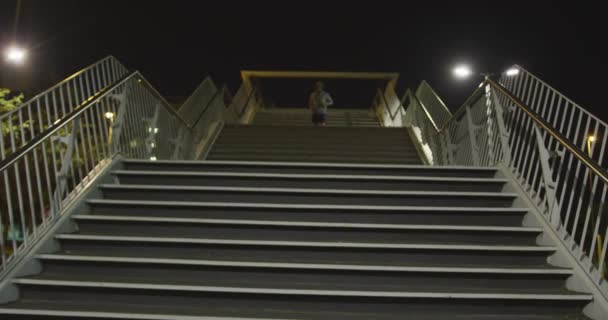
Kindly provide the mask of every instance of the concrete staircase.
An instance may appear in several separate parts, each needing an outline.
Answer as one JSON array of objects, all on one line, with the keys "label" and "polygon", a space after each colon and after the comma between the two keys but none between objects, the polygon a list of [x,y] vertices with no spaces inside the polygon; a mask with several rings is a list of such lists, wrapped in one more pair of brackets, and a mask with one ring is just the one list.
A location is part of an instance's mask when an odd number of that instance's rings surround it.
[{"label": "concrete staircase", "polygon": [[[274,109],[258,111],[253,119],[253,123],[257,125],[269,125],[292,126],[312,126],[311,115],[307,109]],[[380,127],[379,123],[375,115],[368,110],[360,109],[343,109],[329,108],[327,116],[327,126],[358,127]]]},{"label": "concrete staircase", "polygon": [[222,131],[208,156],[210,160],[270,161],[311,162],[334,163],[364,163],[422,164],[415,146],[405,128],[342,127],[324,127],[249,125],[228,125]]},{"label": "concrete staircase", "polygon": [[592,297],[565,290],[565,282],[573,270],[550,266],[546,260],[557,248],[535,244],[542,229],[521,226],[528,209],[513,207],[516,198],[495,168],[471,168],[394,165],[212,161],[154,161],[126,160],[120,162],[86,202],[70,219],[75,226],[54,236],[55,243],[35,256],[38,272],[14,279],[20,299],[0,306],[1,319],[176,319],[180,320],[293,319],[311,320],[382,319],[585,319],[580,312]]}]

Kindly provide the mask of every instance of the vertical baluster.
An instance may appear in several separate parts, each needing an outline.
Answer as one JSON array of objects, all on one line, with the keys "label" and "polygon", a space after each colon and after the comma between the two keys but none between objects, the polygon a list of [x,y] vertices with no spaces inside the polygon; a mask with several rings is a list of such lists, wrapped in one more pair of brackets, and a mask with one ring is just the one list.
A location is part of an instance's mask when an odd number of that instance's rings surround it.
[{"label": "vertical baluster", "polygon": [[[33,149],[34,163],[34,169],[36,178],[37,190],[36,190],[38,197],[39,204],[40,210],[39,208],[40,221],[43,222],[44,220],[44,205],[43,192],[42,190],[43,186],[41,182],[41,174],[39,166],[39,160],[38,155],[37,148]],[[30,133],[33,138],[35,136],[33,123],[35,122],[33,117],[31,108],[28,108],[28,116],[32,124],[30,127]],[[34,219],[34,224],[36,224],[37,219]],[[35,210],[34,208],[31,209]]]},{"label": "vertical baluster", "polygon": [[99,73],[101,74],[101,77],[103,85],[102,88],[104,88],[111,85],[112,83],[112,82],[108,77],[107,70],[105,62],[99,69]]},{"label": "vertical baluster", "polygon": [[[50,165],[48,159],[46,145],[44,141],[41,145],[42,149],[43,165],[45,170],[46,184],[46,188],[49,202],[48,203],[49,209],[49,213],[53,214],[52,201],[51,173],[49,175],[49,169]],[[37,101],[38,111],[38,115],[39,123],[43,123],[42,110],[40,106],[40,101]],[[47,139],[49,143],[52,143],[51,139]],[[46,220],[46,216],[43,222],[46,223],[47,219]]]},{"label": "vertical baluster", "polygon": [[141,158],[146,158],[146,148],[145,144],[146,136],[150,127],[149,123],[142,121],[147,115],[145,112],[145,102],[142,94],[142,90],[139,84],[135,84],[136,88],[137,88],[135,93],[137,94],[136,99],[136,108],[135,119],[139,129],[140,136],[141,142],[140,146],[141,154]]},{"label": "vertical baluster", "polygon": [[[84,153],[86,154],[90,164],[90,170],[87,170],[87,172],[92,173],[96,166],[94,149],[92,144],[91,121],[89,121],[89,116],[88,114],[89,110],[83,112],[81,116],[81,120],[84,121],[84,133],[83,137],[86,141],[86,145],[88,146],[88,151]],[[84,101],[87,94],[86,90],[82,76],[79,79],[79,84],[78,88],[79,98]],[[83,141],[83,149],[85,145]]]},{"label": "vertical baluster", "polygon": [[[517,113],[513,123],[513,129],[514,137],[512,145],[514,149],[514,156],[512,160],[512,164],[514,168],[519,168],[518,164],[520,160],[522,153],[522,136],[524,133],[525,127],[523,124],[525,118],[525,114],[521,110],[517,109]],[[519,96],[521,101],[521,96],[525,93],[525,89],[527,85],[528,79],[528,74],[522,79],[522,83],[520,83]]]},{"label": "vertical baluster", "polygon": [[[583,191],[589,194],[586,213],[585,220],[583,224],[583,228],[580,240],[581,249],[584,249],[584,245],[585,241],[593,208],[593,202],[595,197],[594,192],[595,194],[595,188],[597,185],[597,176],[589,177],[589,188]],[[592,173],[587,169],[589,176]],[[588,254],[592,255],[592,251]],[[581,204],[583,201],[581,198]]]},{"label": "vertical baluster", "polygon": [[[589,250],[589,254],[591,258],[595,254],[598,237],[599,233],[599,229],[601,224],[601,220],[605,204],[605,201],[607,193],[607,184],[602,183],[601,191],[601,195],[599,198],[599,205],[597,211],[596,220],[594,225],[595,225],[592,235],[592,241]],[[605,217],[604,221],[608,221],[608,217]],[[596,179],[597,182],[597,176]],[[593,261],[593,259],[590,260]]]},{"label": "vertical baluster", "polygon": [[[17,193],[17,203],[19,211],[21,225],[22,233],[25,239],[26,233],[26,221],[25,219],[22,190],[21,186],[20,169],[19,160],[13,164],[14,174],[16,180],[15,182],[17,190],[16,195]],[[12,116],[10,116],[8,125],[11,141],[16,142],[14,126],[12,120]],[[13,152],[15,152],[18,150],[17,143],[13,144],[15,148]],[[17,114],[18,118],[19,120],[19,116]],[[22,132],[22,129],[19,131]]]},{"label": "vertical baluster", "polygon": [[[66,185],[68,190],[74,190],[79,180],[75,174],[74,161],[70,156],[70,159],[66,159],[71,162],[70,167],[70,172],[72,179],[72,186],[70,186],[70,180],[66,175]],[[60,90],[65,86],[61,86],[59,89],[60,103],[65,117],[66,113],[66,107],[65,103],[64,94],[63,94],[65,90]],[[70,135],[69,127],[72,126],[72,135],[73,133],[75,138],[77,135],[74,131],[73,123],[65,125],[66,136]],[[71,104],[67,106],[67,112],[69,112],[75,108]],[[66,150],[70,147],[66,145]],[[67,84],[65,87],[67,88]]]},{"label": "vertical baluster", "polygon": [[101,130],[101,134],[100,136],[103,141],[103,147],[104,159],[108,159],[111,153],[109,146],[109,135],[108,118],[107,120],[103,112],[108,109],[106,105],[110,102],[106,99],[102,99],[98,104],[99,108],[96,108],[98,116],[99,122],[100,120],[99,126]]},{"label": "vertical baluster", "polygon": [[[588,192],[588,183],[587,179],[590,172],[588,168],[589,167],[584,166],[582,174],[582,181],[581,188],[578,193],[579,194],[577,203],[575,219],[573,226],[572,237],[575,238],[576,236],[576,231],[578,230],[579,224],[578,224],[582,208],[584,196],[584,194]],[[580,166],[580,161],[579,164]]]},{"label": "vertical baluster", "polygon": [[124,108],[124,113],[121,125],[122,129],[122,134],[121,141],[119,141],[118,150],[126,156],[133,157],[132,152],[132,148],[131,143],[137,137],[133,134],[134,126],[134,121],[132,121],[132,95],[130,91],[131,86],[129,83],[133,81],[130,80],[121,86],[121,91],[124,96],[123,105],[118,105],[117,116],[120,111],[120,108]]},{"label": "vertical baluster", "polygon": [[[530,150],[532,145],[535,145],[532,140],[534,139],[532,130],[533,124],[531,118],[525,115],[523,122],[524,131],[528,138],[522,141],[526,144],[521,147],[525,150],[527,149],[528,152],[522,150],[522,155],[519,160],[517,167],[521,168],[520,171],[523,175],[530,163],[528,163],[528,157],[526,157]],[[534,82],[530,87],[530,92],[526,95],[524,104],[530,105],[534,100],[538,87],[538,82]]]},{"label": "vertical baluster", "polygon": [[[36,228],[35,209],[32,188],[32,181],[30,173],[30,168],[29,153],[26,153],[24,159],[24,164],[26,176],[26,180],[27,196],[29,201],[31,217],[32,221],[32,232],[34,233],[36,232]],[[26,140],[24,129],[21,129],[21,136],[22,146],[25,145],[25,138]],[[20,123],[23,123],[23,119],[22,110],[24,109],[19,109],[18,114]],[[31,128],[31,122],[30,125]],[[24,236],[25,238],[25,233]]]},{"label": "vertical baluster", "polygon": [[[10,192],[10,185],[9,174],[10,166],[2,172],[4,180],[5,193],[4,196],[6,200],[7,208],[7,212],[9,220],[9,227],[7,231],[7,236],[11,230],[14,232],[14,216],[12,202],[12,198]],[[0,155],[3,160],[6,157],[4,137],[4,135],[0,133]],[[15,237],[12,238],[11,243],[13,250],[13,256],[17,251],[17,247]],[[12,115],[8,117],[9,121],[9,125],[11,125],[10,122]],[[7,240],[8,242],[8,235]]]},{"label": "vertical baluster", "polygon": [[[86,159],[86,153],[84,141],[82,139],[86,138],[83,132],[82,116],[79,116],[79,120],[80,122],[78,130],[80,132],[74,132],[75,138],[75,146],[76,156],[78,160],[77,163],[79,177],[78,181],[82,180],[89,172],[89,165]],[[73,105],[77,99],[77,93],[75,89],[75,83],[72,83],[72,85],[68,87],[68,101],[69,105]],[[80,153],[82,148],[82,157]],[[82,170],[84,166],[84,175]]]},{"label": "vertical baluster", "polygon": [[[571,192],[568,202],[568,207],[566,211],[566,230],[569,226],[569,219],[571,212],[571,208],[574,196],[574,192]],[[579,111],[577,119],[577,123],[574,132],[574,136],[577,136],[579,132],[582,120],[582,116]],[[576,181],[579,178],[580,162],[577,162],[575,173],[573,180],[574,180],[572,184],[573,188],[575,187]],[[575,157],[570,157],[568,164],[568,172],[570,172],[572,168],[571,166],[573,163]],[[573,122],[573,118],[572,116],[569,124],[568,131],[569,133]]]},{"label": "vertical baluster", "polygon": [[[0,236],[0,259],[2,263],[1,266],[1,270],[4,271],[6,267],[7,255],[6,250],[7,252],[7,248],[5,243],[3,229],[2,232],[2,236]],[[4,225],[2,208],[3,201],[1,199],[0,202],[0,228],[4,229]]]},{"label": "vertical baluster", "polygon": [[605,229],[604,234],[602,250],[599,258],[599,262],[598,269],[603,278],[605,278],[605,275],[603,274],[605,261],[606,261],[606,255],[608,244],[608,225]]},{"label": "vertical baluster", "polygon": [[[102,150],[103,159],[107,159],[108,157],[107,147],[108,143],[107,131],[107,122],[104,114],[105,106],[107,102],[105,98],[99,100],[99,101],[92,110],[97,120],[96,127],[97,125],[101,145],[100,146],[101,152]],[[99,76],[97,72],[92,73],[93,81],[99,84],[101,82]]]},{"label": "vertical baluster", "polygon": [[[99,143],[101,142],[98,138],[99,129],[97,125],[98,121],[95,120],[95,114],[93,109],[99,108],[99,101],[95,105],[90,107],[86,112],[90,120],[91,129],[94,147],[94,151],[96,155],[94,163],[94,168],[96,168],[99,163],[103,158]],[[84,85],[85,91],[87,96],[91,96],[94,94],[91,86],[91,82],[89,81],[89,77],[84,78]]]}]

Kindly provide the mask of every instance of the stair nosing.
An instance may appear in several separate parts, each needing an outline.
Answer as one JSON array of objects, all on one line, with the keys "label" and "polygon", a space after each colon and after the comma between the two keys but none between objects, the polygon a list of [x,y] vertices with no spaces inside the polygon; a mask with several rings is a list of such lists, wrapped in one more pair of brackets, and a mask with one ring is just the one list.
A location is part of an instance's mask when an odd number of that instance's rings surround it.
[{"label": "stair nosing", "polygon": [[225,317],[203,316],[166,315],[154,313],[155,314],[132,313],[92,311],[71,311],[47,309],[23,309],[0,307],[0,314],[14,314],[39,316],[37,315],[48,316],[73,317],[80,317],[109,319],[126,319],[149,320],[165,320],[169,319],[174,320],[292,320],[294,319],[271,318],[261,318]]},{"label": "stair nosing", "polygon": [[456,267],[403,266],[362,265],[340,264],[298,263],[262,262],[219,260],[175,259],[155,258],[147,258],[107,256],[68,255],[60,254],[38,254],[35,259],[62,261],[97,262],[141,264],[187,265],[219,267],[260,268],[283,269],[339,270],[354,271],[375,271],[423,273],[457,273],[470,274],[474,273],[485,274],[560,275],[573,275],[573,269],[555,268],[496,268]]},{"label": "stair nosing", "polygon": [[497,192],[463,192],[441,191],[394,191],[372,190],[334,189],[321,189],[289,188],[233,187],[211,186],[164,185],[117,184],[101,184],[98,188],[105,189],[121,189],[144,190],[168,190],[207,191],[230,192],[257,193],[285,193],[316,194],[334,194],[355,195],[404,196],[408,195],[423,196],[469,197],[517,198],[517,193]]},{"label": "stair nosing", "polygon": [[304,241],[285,241],[263,240],[251,240],[243,239],[239,240],[219,239],[191,238],[153,237],[129,236],[90,235],[82,234],[56,234],[55,238],[61,240],[79,240],[102,241],[136,242],[159,243],[176,243],[199,244],[234,245],[265,246],[309,247],[328,248],[380,249],[426,250],[496,251],[537,252],[555,252],[557,247],[551,246],[494,246],[472,245],[425,244],[406,244],[384,243],[365,243],[328,241],[324,242]]},{"label": "stair nosing", "polygon": [[371,164],[349,163],[328,163],[306,162],[292,162],[270,161],[247,161],[225,160],[158,160],[136,159],[124,159],[123,162],[129,163],[166,164],[189,164],[212,165],[237,165],[253,167],[260,166],[302,167],[352,168],[373,169],[413,169],[435,171],[456,170],[479,171],[499,171],[498,167],[453,166],[439,166],[417,165],[395,164]]},{"label": "stair nosing", "polygon": [[86,203],[99,204],[136,205],[163,206],[180,206],[187,207],[198,206],[220,208],[224,207],[229,208],[252,208],[279,209],[296,209],[319,210],[342,210],[367,211],[448,211],[464,213],[473,212],[484,212],[488,211],[510,213],[516,212],[524,214],[530,210],[526,208],[508,207],[442,207],[420,206],[386,206],[344,205],[318,204],[291,204],[269,203],[252,203],[244,202],[240,203],[230,202],[214,202],[170,201],[144,200],[100,199],[88,199]]},{"label": "stair nosing", "polygon": [[510,232],[533,233],[541,233],[543,228],[522,227],[482,226],[424,225],[400,224],[349,223],[289,221],[265,220],[220,219],[181,218],[163,217],[118,216],[114,215],[78,214],[70,218],[77,220],[112,221],[143,222],[189,223],[194,224],[225,225],[258,226],[288,227],[317,228],[356,229],[374,229],[415,230],[440,231],[470,231],[493,232]]},{"label": "stair nosing", "polygon": [[347,180],[381,180],[404,181],[459,182],[492,183],[507,183],[509,180],[502,178],[477,178],[455,177],[440,177],[418,176],[398,176],[378,175],[322,174],[302,174],[280,173],[221,172],[174,171],[127,170],[115,170],[110,173],[117,175],[139,175],[162,176],[186,176],[217,177],[257,178],[295,179],[308,180],[324,179]]},{"label": "stair nosing", "polygon": [[285,289],[250,287],[203,286],[191,285],[174,285],[137,283],[125,282],[58,280],[36,279],[21,278],[11,281],[15,284],[29,285],[83,287],[90,288],[100,287],[105,288],[125,289],[171,291],[210,292],[223,293],[280,295],[317,296],[354,297],[389,298],[397,298],[458,299],[493,300],[543,300],[566,301],[591,301],[593,295],[585,294],[516,294],[494,293],[458,293],[440,292],[376,291],[342,290],[296,289]]}]

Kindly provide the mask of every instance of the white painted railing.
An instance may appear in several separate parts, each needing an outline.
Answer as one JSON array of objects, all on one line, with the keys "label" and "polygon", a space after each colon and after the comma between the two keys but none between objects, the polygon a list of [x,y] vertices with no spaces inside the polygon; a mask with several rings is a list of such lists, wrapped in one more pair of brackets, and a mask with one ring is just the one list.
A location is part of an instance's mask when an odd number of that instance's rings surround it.
[{"label": "white painted railing", "polygon": [[109,56],[77,72],[50,88],[33,97],[12,111],[0,114],[0,123],[3,127],[0,133],[0,142],[5,150],[3,157],[10,154],[44,131],[73,110],[73,107],[78,106],[83,102],[90,98],[128,73],[127,69],[113,56]]},{"label": "white painted railing", "polygon": [[131,72],[109,85],[78,105],[71,106],[61,119],[54,122],[33,138],[8,154],[4,145],[0,144],[0,226],[7,228],[0,233],[0,279],[40,240],[64,212],[64,207],[81,194],[85,185],[90,182],[117,154],[127,158],[160,159],[191,159],[192,149],[192,129],[172,108],[166,101],[146,80],[139,72]]},{"label": "white painted railing", "polygon": [[[419,98],[407,92],[409,104],[404,104],[406,121],[425,150],[428,162],[433,165],[504,166],[513,174],[559,237],[570,248],[570,252],[601,291],[607,298],[606,272],[608,237],[608,211],[606,207],[608,187],[608,172],[578,144],[568,139],[568,132],[562,133],[553,126],[554,118],[545,118],[500,84],[490,79],[484,81],[462,107],[440,128],[435,127],[435,114],[421,103]],[[593,129],[601,128],[601,123],[588,116],[583,132],[590,128],[586,125],[594,122]]]},{"label": "white painted railing", "polygon": [[559,132],[567,138],[604,168],[608,168],[608,156],[606,152],[608,140],[608,124],[553,88],[543,81],[520,66],[516,65],[509,69],[511,74],[503,73],[498,82],[548,122]]}]

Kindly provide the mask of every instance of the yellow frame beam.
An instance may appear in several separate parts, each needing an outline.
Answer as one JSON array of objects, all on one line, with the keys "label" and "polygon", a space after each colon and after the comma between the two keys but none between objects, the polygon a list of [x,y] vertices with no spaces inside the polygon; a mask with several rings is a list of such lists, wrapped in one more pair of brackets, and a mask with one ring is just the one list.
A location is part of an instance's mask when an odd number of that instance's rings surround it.
[{"label": "yellow frame beam", "polygon": [[385,80],[394,87],[399,77],[399,73],[364,72],[345,72],[311,71],[275,71],[253,70],[244,70],[240,72],[243,82],[249,90],[251,87],[251,78],[288,78],[295,79],[293,78],[302,79],[310,78],[321,79],[340,79],[363,80]]}]

